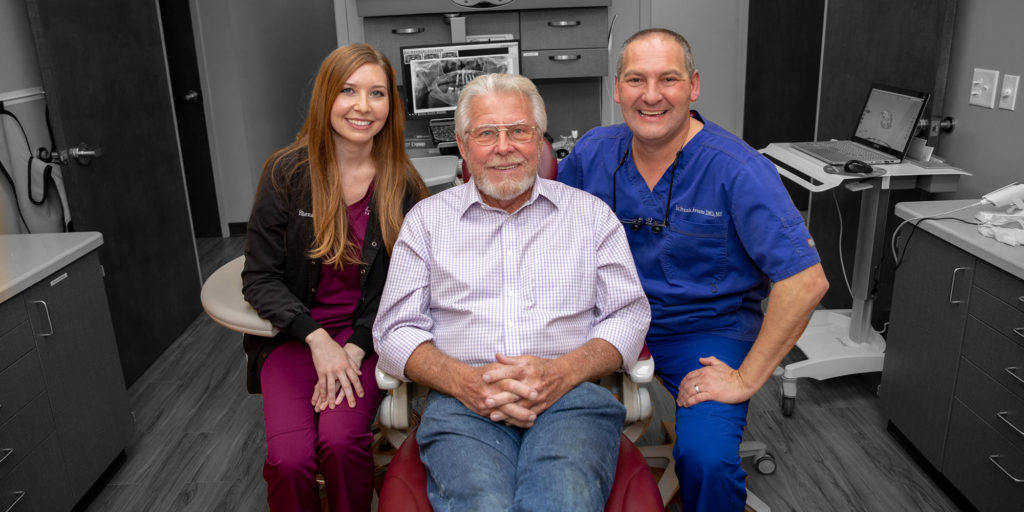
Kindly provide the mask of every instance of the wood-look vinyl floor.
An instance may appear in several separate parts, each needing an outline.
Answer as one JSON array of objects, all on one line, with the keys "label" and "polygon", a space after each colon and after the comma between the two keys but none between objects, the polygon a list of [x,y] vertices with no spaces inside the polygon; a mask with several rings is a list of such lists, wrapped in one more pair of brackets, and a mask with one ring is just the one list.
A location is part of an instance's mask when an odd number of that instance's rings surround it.
[{"label": "wood-look vinyl floor", "polygon": [[[267,511],[261,470],[265,451],[260,397],[246,394],[244,387],[244,361],[240,336],[200,314],[190,327],[129,390],[131,407],[135,417],[135,433],[122,462],[114,466],[79,509],[90,512],[181,511]],[[748,487],[776,511],[899,511],[910,510],[953,511],[958,509],[886,431],[875,391],[880,377],[876,374],[837,378],[824,382],[801,379],[795,415],[784,419],[779,408],[780,381],[773,379],[751,400],[747,438],[765,442],[779,465],[774,475],[761,475],[749,469]],[[243,237],[197,239],[204,280],[215,268],[242,253]],[[672,416],[673,400],[658,383],[652,386],[656,408],[655,425]],[[659,427],[652,427],[640,444],[659,443],[663,437]]]}]

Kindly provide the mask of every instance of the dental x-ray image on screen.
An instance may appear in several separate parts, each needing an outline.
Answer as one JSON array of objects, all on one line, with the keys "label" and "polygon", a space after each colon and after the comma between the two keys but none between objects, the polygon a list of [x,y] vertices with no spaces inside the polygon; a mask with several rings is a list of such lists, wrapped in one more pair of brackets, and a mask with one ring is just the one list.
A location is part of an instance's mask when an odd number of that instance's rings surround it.
[{"label": "dental x-ray image on screen", "polygon": [[402,48],[403,68],[406,86],[409,91],[407,97],[410,114],[415,116],[452,115],[460,93],[466,84],[478,76],[491,73],[518,73],[519,63],[518,41],[502,41],[486,43],[470,43],[414,48]]}]

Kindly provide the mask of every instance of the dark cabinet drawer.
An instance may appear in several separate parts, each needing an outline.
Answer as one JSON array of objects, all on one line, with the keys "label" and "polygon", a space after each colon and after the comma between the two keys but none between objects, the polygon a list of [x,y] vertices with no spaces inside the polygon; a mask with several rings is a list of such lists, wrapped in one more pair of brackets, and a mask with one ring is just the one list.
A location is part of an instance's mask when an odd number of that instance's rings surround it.
[{"label": "dark cabinet drawer", "polygon": [[35,397],[45,390],[42,371],[36,351],[31,351],[6,369],[0,372],[0,429],[26,405]]},{"label": "dark cabinet drawer", "polygon": [[1019,450],[1024,451],[1024,399],[1014,394],[982,372],[977,366],[966,360],[962,360],[958,374],[955,395],[956,400],[966,406],[978,417],[1015,446]]},{"label": "dark cabinet drawer", "polygon": [[425,14],[419,15],[376,17],[364,18],[364,37],[365,41],[381,51],[389,60],[396,71],[398,85],[403,83],[400,48],[406,46],[414,46],[432,44],[447,43],[451,41],[451,29],[444,21],[444,16],[440,14]]},{"label": "dark cabinet drawer", "polygon": [[1024,280],[1019,279],[987,263],[980,260],[976,273],[974,284],[981,288],[1018,311],[1024,314]]},{"label": "dark cabinet drawer", "polygon": [[994,380],[1019,397],[1024,398],[1024,347],[1013,342],[972,316],[968,316],[964,337],[962,356],[977,366]]},{"label": "dark cabinet drawer", "polygon": [[4,477],[0,477],[0,510],[14,512],[45,512],[69,510],[74,503],[66,491],[64,483],[66,476],[63,467],[63,462],[59,454],[54,438],[51,437],[45,440],[16,467],[15,471]]},{"label": "dark cabinet drawer", "polygon": [[5,334],[16,326],[24,322],[26,314],[23,298],[19,295],[9,299],[0,304],[0,335]]},{"label": "dark cabinet drawer", "polygon": [[1006,439],[990,427],[958,400],[954,398],[945,458],[941,470],[953,484],[978,510],[993,511],[1019,511],[1024,499],[1024,484],[1016,481],[1024,478],[1024,452],[1017,449]]},{"label": "dark cabinet drawer", "polygon": [[0,336],[0,371],[12,364],[30,350],[34,348],[35,343],[30,323],[24,320],[16,327]]},{"label": "dark cabinet drawer", "polygon": [[530,51],[522,52],[521,64],[522,64],[521,74],[532,79],[587,77],[595,77],[607,74],[608,66],[608,60],[607,51],[603,49],[587,48],[573,49]]},{"label": "dark cabinet drawer", "polygon": [[608,34],[607,9],[602,7],[595,8],[551,9],[524,11],[520,12],[520,23],[522,38],[522,46],[524,50],[536,50],[570,48],[606,48]]},{"label": "dark cabinet drawer", "polygon": [[1019,310],[998,299],[989,293],[975,286],[972,292],[969,310],[970,314],[1001,334],[1019,345],[1024,346],[1024,311]]},{"label": "dark cabinet drawer", "polygon": [[463,15],[466,19],[466,36],[500,35],[504,36],[509,34],[514,39],[520,39],[520,21],[518,12],[510,11],[504,12],[482,13],[472,13]]},{"label": "dark cabinet drawer", "polygon": [[7,475],[24,459],[28,456],[37,445],[53,431],[53,421],[46,393],[41,393],[4,425],[0,426],[0,460],[0,479]]}]

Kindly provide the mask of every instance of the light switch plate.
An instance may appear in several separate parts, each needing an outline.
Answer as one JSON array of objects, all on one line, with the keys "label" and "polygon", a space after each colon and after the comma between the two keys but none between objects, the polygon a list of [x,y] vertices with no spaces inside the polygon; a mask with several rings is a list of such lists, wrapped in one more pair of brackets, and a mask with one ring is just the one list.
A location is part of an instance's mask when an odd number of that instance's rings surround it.
[{"label": "light switch plate", "polygon": [[1000,93],[999,104],[999,109],[1014,110],[1017,96],[1020,79],[1020,75],[1004,75],[1002,85],[999,89]]},{"label": "light switch plate", "polygon": [[970,104],[988,108],[994,108],[997,95],[997,84],[999,72],[995,70],[991,70],[975,68],[970,91]]}]

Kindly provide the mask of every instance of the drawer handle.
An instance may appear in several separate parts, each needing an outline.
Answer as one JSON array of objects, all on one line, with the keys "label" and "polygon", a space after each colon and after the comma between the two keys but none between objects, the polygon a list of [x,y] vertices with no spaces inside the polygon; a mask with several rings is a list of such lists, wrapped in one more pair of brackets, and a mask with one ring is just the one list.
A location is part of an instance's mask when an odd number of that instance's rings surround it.
[{"label": "drawer handle", "polygon": [[550,21],[546,24],[551,27],[564,28],[569,27],[573,27],[581,25],[581,22],[577,20],[570,21],[566,20],[559,21]]},{"label": "drawer handle", "polygon": [[958,267],[953,270],[951,281],[951,285],[949,299],[950,304],[957,304],[967,302],[964,300],[954,300],[953,296],[954,294],[957,273],[964,270],[969,270],[970,267]]},{"label": "drawer handle", "polygon": [[37,300],[32,303],[41,304],[45,312],[47,321],[49,328],[49,333],[36,333],[40,336],[45,336],[43,337],[52,336],[54,332],[49,312],[48,307],[45,301]]},{"label": "drawer handle", "polygon": [[14,450],[13,448],[6,448],[2,450],[0,450],[0,452],[3,452],[3,456],[4,457],[0,458],[0,463],[1,463],[5,460],[12,454],[13,454]]},{"label": "drawer handle", "polygon": [[426,30],[422,27],[408,27],[406,28],[399,28],[390,30],[392,33],[398,35],[408,35],[422,33]]},{"label": "drawer handle", "polygon": [[1006,417],[1009,413],[1009,411],[1003,411],[996,414],[1001,420],[1009,426],[1020,435],[1024,437],[1024,431],[1023,431],[1008,420]]},{"label": "drawer handle", "polygon": [[1015,333],[1022,338],[1024,338],[1024,327],[1017,327],[1019,328],[1014,328],[1012,329],[1014,333]]},{"label": "drawer handle", "polygon": [[1016,483],[1024,483],[1024,479],[1021,479],[1014,476],[1001,465],[998,463],[997,459],[1001,457],[1000,455],[992,455],[988,457],[991,462],[1005,474],[1013,481]]},{"label": "drawer handle", "polygon": [[1013,366],[1005,368],[1005,371],[1013,377],[1019,382],[1023,384],[1024,384],[1024,378],[1021,377],[1016,374],[1017,367]]},{"label": "drawer handle", "polygon": [[553,55],[549,56],[549,59],[555,61],[568,61],[579,60],[583,57],[578,54],[574,55]]},{"label": "drawer handle", "polygon": [[9,506],[7,508],[4,512],[10,512],[21,500],[27,493],[24,491],[15,491],[10,494],[17,496],[13,503]]}]

